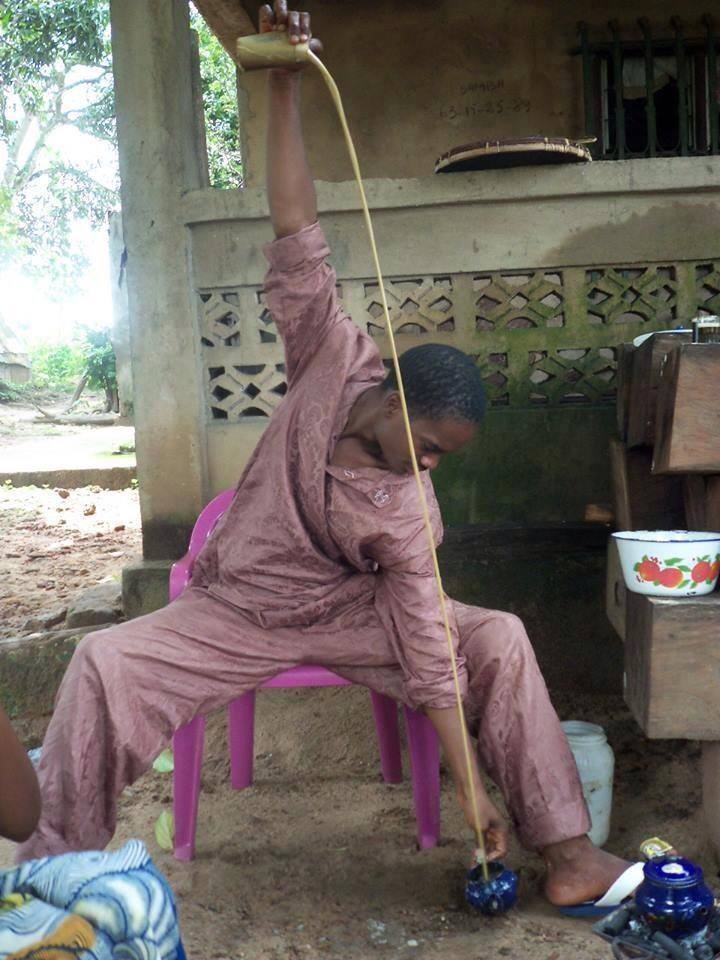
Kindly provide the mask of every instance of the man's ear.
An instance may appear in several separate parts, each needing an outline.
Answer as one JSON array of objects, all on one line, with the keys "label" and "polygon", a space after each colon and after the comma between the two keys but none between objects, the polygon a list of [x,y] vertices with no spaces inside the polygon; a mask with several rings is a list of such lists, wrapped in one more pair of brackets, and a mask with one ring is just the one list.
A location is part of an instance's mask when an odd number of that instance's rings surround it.
[{"label": "man's ear", "polygon": [[398,390],[389,390],[386,394],[383,400],[383,409],[386,417],[391,417],[400,412],[401,408],[400,396]]}]

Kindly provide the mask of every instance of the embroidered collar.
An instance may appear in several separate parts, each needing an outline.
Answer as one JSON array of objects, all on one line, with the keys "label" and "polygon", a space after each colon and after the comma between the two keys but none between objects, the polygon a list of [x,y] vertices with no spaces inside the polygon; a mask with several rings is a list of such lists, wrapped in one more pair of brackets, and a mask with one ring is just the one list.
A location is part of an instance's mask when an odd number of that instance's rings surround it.
[{"label": "embroidered collar", "polygon": [[[372,467],[351,468],[332,464],[328,464],[325,472],[335,479],[364,493],[367,497],[376,507],[381,508],[392,502],[396,495],[408,488],[415,490],[415,479],[413,474],[403,475],[395,474],[390,471]],[[426,486],[432,486],[426,474],[422,474],[423,481]]]}]

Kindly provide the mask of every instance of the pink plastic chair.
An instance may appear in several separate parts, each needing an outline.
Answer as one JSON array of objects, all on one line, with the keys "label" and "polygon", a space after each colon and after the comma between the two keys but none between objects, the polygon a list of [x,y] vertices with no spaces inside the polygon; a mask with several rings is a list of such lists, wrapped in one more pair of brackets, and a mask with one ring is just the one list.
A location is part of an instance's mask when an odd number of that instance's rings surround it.
[{"label": "pink plastic chair", "polygon": [[[423,849],[435,846],[439,838],[440,822],[439,787],[439,754],[437,737],[431,724],[423,714],[404,707],[417,831],[418,846]],[[175,732],[173,739],[174,769],[173,779],[174,855],[179,860],[191,860],[194,855],[196,827],[205,723],[205,718],[199,715]],[[252,783],[253,776],[255,691],[249,691],[230,703],[228,709],[228,733],[231,768],[231,784],[234,789],[244,789]],[[379,746],[382,776],[386,782],[397,783],[403,779],[398,723],[397,706],[392,699],[371,691],[371,699]],[[227,490],[216,496],[201,512],[194,526],[187,554],[172,567],[169,584],[170,601],[175,599],[187,586],[195,558],[232,499],[234,490]],[[303,665],[282,672],[264,683],[263,687],[345,686],[351,683],[321,666]]]}]

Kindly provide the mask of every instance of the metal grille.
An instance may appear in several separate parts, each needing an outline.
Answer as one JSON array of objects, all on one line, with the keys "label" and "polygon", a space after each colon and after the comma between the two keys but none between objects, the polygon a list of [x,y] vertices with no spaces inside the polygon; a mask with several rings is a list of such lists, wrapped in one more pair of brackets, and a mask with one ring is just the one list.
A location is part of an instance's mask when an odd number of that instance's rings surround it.
[{"label": "metal grille", "polygon": [[699,36],[687,37],[685,26],[678,16],[669,22],[670,35],[656,37],[648,18],[638,19],[633,38],[623,37],[617,20],[610,21],[602,39],[584,21],[578,25],[580,44],[573,52],[582,58],[586,136],[598,138],[591,149],[597,159],[621,159],[640,157],[709,155],[720,153],[719,132],[719,89],[716,29],[712,16],[706,14],[701,20]]}]

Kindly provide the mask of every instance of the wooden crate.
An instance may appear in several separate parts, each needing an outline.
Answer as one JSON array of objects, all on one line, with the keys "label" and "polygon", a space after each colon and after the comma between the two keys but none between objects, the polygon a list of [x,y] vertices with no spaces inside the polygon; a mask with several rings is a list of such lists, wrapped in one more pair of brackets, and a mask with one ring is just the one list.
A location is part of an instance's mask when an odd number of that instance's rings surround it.
[{"label": "wooden crate", "polygon": [[720,475],[714,475],[706,478],[705,515],[705,522],[706,526],[698,529],[704,529],[710,531],[720,531]]},{"label": "wooden crate", "polygon": [[[687,529],[703,531],[720,531],[720,475],[713,475],[687,474],[682,477]],[[669,477],[674,475],[669,474],[664,476]]]},{"label": "wooden crate", "polygon": [[625,699],[637,721],[648,737],[705,740],[720,740],[720,594],[716,591],[705,597],[667,598],[645,596],[627,592],[627,626],[625,642]]},{"label": "wooden crate", "polygon": [[710,529],[707,524],[707,486],[705,477],[697,474],[687,474],[682,478],[686,523],[687,530],[705,531]]},{"label": "wooden crate", "polygon": [[616,407],[616,418],[618,435],[624,442],[627,438],[630,403],[630,389],[632,378],[633,354],[636,349],[632,343],[620,343],[616,351],[616,382],[617,386]]},{"label": "wooden crate", "polygon": [[661,369],[670,350],[674,349],[678,344],[691,341],[692,334],[688,331],[653,335],[632,352],[632,365],[629,389],[627,393],[628,412],[627,423],[627,442],[629,447],[654,444],[655,437],[656,408]]},{"label": "wooden crate", "polygon": [[685,511],[683,481],[681,477],[670,475],[655,475],[651,473],[652,459],[652,449],[645,447],[630,449],[618,439],[610,439],[610,454],[615,524],[618,530],[676,529],[685,527]]},{"label": "wooden crate", "polygon": [[621,568],[618,549],[615,540],[611,537],[608,543],[606,577],[606,612],[610,622],[622,640],[624,641],[626,634],[627,590]]},{"label": "wooden crate", "polygon": [[653,469],[657,473],[720,473],[720,343],[694,344],[679,345],[669,352],[663,365],[658,394]]}]

